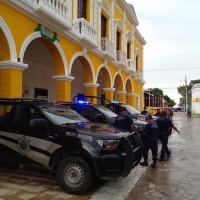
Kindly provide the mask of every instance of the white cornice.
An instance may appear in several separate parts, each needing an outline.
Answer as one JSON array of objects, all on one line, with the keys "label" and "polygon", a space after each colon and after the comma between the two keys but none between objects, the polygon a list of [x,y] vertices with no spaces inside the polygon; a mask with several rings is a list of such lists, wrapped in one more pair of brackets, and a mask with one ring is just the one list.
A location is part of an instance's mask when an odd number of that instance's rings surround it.
[{"label": "white cornice", "polygon": [[108,91],[113,92],[117,89],[113,88],[103,88],[104,91]]},{"label": "white cornice", "polygon": [[140,95],[133,93],[127,93],[126,96],[131,96],[138,97]]},{"label": "white cornice", "polygon": [[137,18],[128,4],[125,0],[116,0],[116,1],[115,5],[119,12],[123,15],[122,13],[123,13],[119,6],[119,5],[124,8],[128,19],[131,21],[133,21],[133,25],[136,26],[140,25],[139,24],[138,20],[137,19]]},{"label": "white cornice", "polygon": [[26,69],[28,66],[28,65],[23,63],[10,60],[6,60],[8,61],[0,61],[0,70],[7,69],[14,69],[22,71]]},{"label": "white cornice", "polygon": [[117,91],[117,94],[127,94],[127,91]]},{"label": "white cornice", "polygon": [[87,88],[97,88],[99,85],[100,84],[94,83],[84,83],[83,85]]},{"label": "white cornice", "polygon": [[74,80],[74,77],[70,76],[63,75],[60,75],[56,76],[52,76],[52,78],[56,81],[69,81],[70,82]]},{"label": "white cornice", "polygon": [[135,35],[139,41],[141,45],[146,45],[146,41],[145,40],[143,36],[142,38],[142,36],[137,28],[135,28]]}]

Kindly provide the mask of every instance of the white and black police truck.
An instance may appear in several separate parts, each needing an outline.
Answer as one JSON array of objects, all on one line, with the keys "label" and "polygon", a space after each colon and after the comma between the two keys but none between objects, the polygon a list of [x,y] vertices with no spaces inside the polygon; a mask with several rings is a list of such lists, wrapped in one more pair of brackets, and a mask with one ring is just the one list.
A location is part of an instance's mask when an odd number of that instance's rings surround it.
[{"label": "white and black police truck", "polygon": [[84,194],[91,186],[95,177],[97,177],[109,180],[128,176],[131,170],[140,162],[142,155],[142,143],[139,135],[135,132],[130,133],[126,132],[121,132],[113,127],[102,124],[90,122],[74,111],[64,106],[50,103],[45,100],[38,99],[16,98],[0,98],[0,159],[6,161],[10,161],[22,164],[38,164],[49,168],[56,171],[57,180],[62,189],[67,193],[76,194]]}]

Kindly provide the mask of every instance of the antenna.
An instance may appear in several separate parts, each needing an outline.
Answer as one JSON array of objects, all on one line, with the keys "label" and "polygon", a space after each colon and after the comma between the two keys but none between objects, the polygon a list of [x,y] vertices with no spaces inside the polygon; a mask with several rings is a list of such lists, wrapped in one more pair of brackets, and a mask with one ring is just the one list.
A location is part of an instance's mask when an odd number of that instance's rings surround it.
[{"label": "antenna", "polygon": [[51,94],[48,88],[47,84],[46,82],[46,86],[48,90],[49,95],[51,102],[51,104],[53,104],[51,96]]}]

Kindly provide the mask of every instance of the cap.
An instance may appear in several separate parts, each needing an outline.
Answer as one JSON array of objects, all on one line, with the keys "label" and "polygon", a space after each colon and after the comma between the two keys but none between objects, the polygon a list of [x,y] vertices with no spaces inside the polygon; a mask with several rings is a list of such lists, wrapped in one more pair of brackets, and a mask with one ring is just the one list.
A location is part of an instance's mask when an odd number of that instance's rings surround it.
[{"label": "cap", "polygon": [[147,114],[146,119],[153,119],[152,116],[153,115],[148,115]]},{"label": "cap", "polygon": [[122,107],[121,106],[120,111],[128,111],[126,107]]},{"label": "cap", "polygon": [[167,116],[167,111],[162,111],[162,116]]}]

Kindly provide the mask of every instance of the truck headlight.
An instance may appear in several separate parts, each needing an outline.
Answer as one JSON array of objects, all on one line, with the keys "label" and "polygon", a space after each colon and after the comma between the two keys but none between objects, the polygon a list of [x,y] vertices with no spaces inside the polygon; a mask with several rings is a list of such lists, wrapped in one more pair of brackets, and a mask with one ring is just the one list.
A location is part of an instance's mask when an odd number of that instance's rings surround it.
[{"label": "truck headlight", "polygon": [[143,131],[144,127],[145,126],[135,126],[136,130],[141,131]]},{"label": "truck headlight", "polygon": [[96,142],[101,148],[110,149],[117,149],[119,144],[119,141],[117,140],[96,140]]}]

